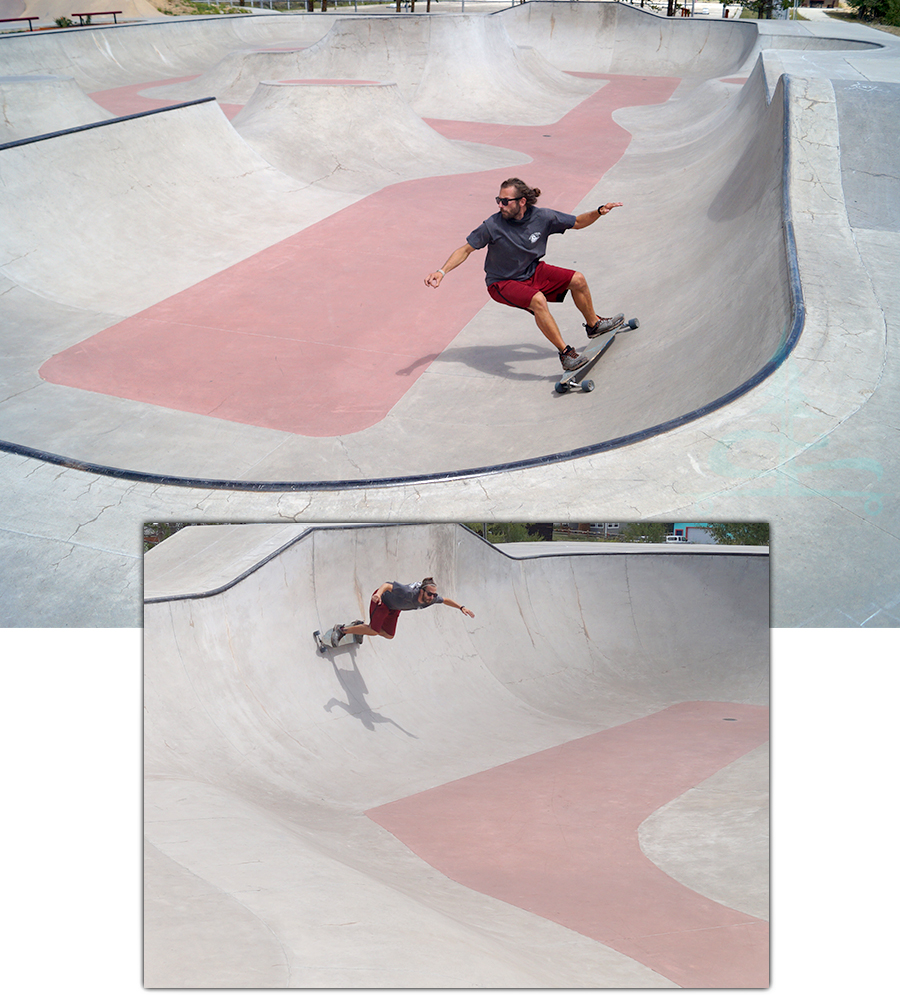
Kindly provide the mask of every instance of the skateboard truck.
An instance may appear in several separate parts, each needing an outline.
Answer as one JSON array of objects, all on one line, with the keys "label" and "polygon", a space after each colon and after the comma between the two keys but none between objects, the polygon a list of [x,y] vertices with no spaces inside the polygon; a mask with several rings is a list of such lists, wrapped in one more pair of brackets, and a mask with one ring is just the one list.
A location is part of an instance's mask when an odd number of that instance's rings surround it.
[{"label": "skateboard truck", "polygon": [[633,318],[628,321],[624,321],[609,333],[606,341],[582,367],[575,371],[570,371],[563,374],[563,378],[556,382],[555,389],[559,394],[564,394],[579,387],[585,392],[591,392],[595,386],[594,381],[586,377],[588,372],[612,344],[615,340],[616,334],[639,328],[639,322],[637,318]]},{"label": "skateboard truck", "polygon": [[365,636],[353,634],[351,630],[353,626],[363,624],[361,620],[357,620],[348,625],[344,626],[344,633],[339,641],[334,641],[334,628],[325,630],[316,630],[313,634],[317,647],[320,653],[324,653],[328,648],[336,648],[352,644],[361,644]]}]

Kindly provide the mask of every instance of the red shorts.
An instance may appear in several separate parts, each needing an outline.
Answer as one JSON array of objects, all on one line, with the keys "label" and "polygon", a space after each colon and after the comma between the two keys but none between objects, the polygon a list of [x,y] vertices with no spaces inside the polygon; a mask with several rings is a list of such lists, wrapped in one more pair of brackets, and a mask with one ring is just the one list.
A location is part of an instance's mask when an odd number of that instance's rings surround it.
[{"label": "red shorts", "polygon": [[492,299],[500,303],[530,311],[530,304],[536,293],[540,292],[544,294],[548,302],[560,302],[564,300],[570,283],[575,275],[575,271],[549,265],[543,261],[539,261],[535,272],[531,278],[525,281],[510,280],[493,283],[487,289]]},{"label": "red shorts", "polygon": [[370,625],[377,631],[386,631],[391,638],[395,635],[400,611],[389,609],[383,602],[377,605],[373,599],[370,603]]}]

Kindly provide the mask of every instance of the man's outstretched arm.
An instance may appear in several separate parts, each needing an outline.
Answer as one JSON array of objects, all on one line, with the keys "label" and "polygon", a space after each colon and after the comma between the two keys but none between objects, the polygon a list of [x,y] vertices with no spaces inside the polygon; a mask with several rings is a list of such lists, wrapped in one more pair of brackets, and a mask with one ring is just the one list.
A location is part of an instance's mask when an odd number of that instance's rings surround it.
[{"label": "man's outstretched arm", "polygon": [[459,610],[467,616],[473,618],[475,617],[474,613],[466,607],[449,598],[444,597],[443,602],[445,606],[449,606]]},{"label": "man's outstretched arm", "polygon": [[454,251],[447,260],[442,268],[428,275],[425,279],[425,284],[435,288],[439,286],[445,274],[463,263],[475,249],[467,243]]},{"label": "man's outstretched arm", "polygon": [[620,202],[611,202],[599,207],[597,209],[581,214],[576,217],[576,222],[573,228],[575,230],[582,229],[594,223],[613,209],[624,205]]}]

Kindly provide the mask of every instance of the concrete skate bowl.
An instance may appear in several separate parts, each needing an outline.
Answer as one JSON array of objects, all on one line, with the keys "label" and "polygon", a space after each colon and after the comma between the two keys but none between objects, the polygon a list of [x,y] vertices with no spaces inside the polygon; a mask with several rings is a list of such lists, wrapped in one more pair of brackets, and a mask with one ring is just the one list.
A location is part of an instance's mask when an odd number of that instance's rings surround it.
[{"label": "concrete skate bowl", "polygon": [[196,80],[153,89],[146,93],[176,100],[191,100],[214,93],[221,102],[248,102],[260,80],[295,78],[324,79],[366,77],[395,83],[414,111],[423,117],[496,123],[549,124],[557,120],[599,85],[564,74],[535,54],[512,44],[502,20],[490,17],[452,16],[437,18],[346,18],[335,23],[320,41],[302,50],[284,51],[235,50]]},{"label": "concrete skate bowl", "polygon": [[[353,167],[374,189],[336,183],[319,159],[265,146],[266,116],[305,115],[298,85],[278,107],[262,94],[248,100],[258,111],[231,125],[209,101],[3,147],[5,304],[19,338],[4,421],[6,448],[126,477],[191,484],[328,487],[435,479],[540,464],[640,441],[729,405],[776,370],[802,331],[803,308],[783,187],[785,117],[791,98],[781,84],[770,100],[760,68],[735,99],[733,86],[656,76],[659,45],[646,52],[644,77],[566,78],[536,44],[527,59],[511,40],[503,51],[506,18],[466,17],[414,22],[420,61],[434,82],[446,77],[446,41],[455,29],[465,38],[471,66],[453,89],[455,122],[431,117],[417,130],[434,142],[428,169],[453,172],[418,178]],[[619,196],[627,208],[550,250],[554,261],[586,272],[605,313],[620,309],[642,320],[638,332],[619,338],[601,365],[602,392],[554,397],[558,361],[527,318],[487,301],[477,264],[436,293],[423,288],[419,272],[447,254],[488,211],[498,178],[527,171],[557,208],[576,210]],[[393,18],[338,19],[331,28],[346,56],[340,61],[325,38],[300,40],[303,18],[254,18],[253,29],[235,21],[191,26],[191,39],[213,38],[193,54],[166,25],[135,25],[136,32],[87,51],[79,31],[39,45],[30,64],[18,48],[17,69],[61,73],[66,63],[84,88],[129,83],[208,68],[254,39],[234,39],[255,29],[259,47],[276,47],[273,20],[315,77],[325,73],[379,81],[389,48],[373,45],[351,65],[351,34],[386,37]],[[539,81],[556,120],[519,125],[520,105],[496,109],[502,125],[484,121],[483,90],[465,91],[465,82],[500,53],[514,80]],[[404,99],[402,130],[414,115],[437,115],[434,85]],[[745,26],[736,26],[738,38],[715,63],[716,74],[746,59]],[[569,304],[560,319],[572,344],[585,338]],[[680,40],[682,26],[653,18],[654,32]],[[739,297],[730,282],[709,284],[709,274],[742,277]],[[150,43],[158,26],[166,49],[161,61]],[[400,135],[399,110],[378,125]],[[51,430],[35,417],[50,410],[56,419]],[[347,144],[327,122],[319,134]],[[422,234],[422,205],[430,207],[428,233]],[[704,186],[671,183],[699,174]],[[553,15],[563,25],[577,4]],[[290,91],[281,80],[262,89]],[[676,133],[691,124],[687,145]]]},{"label": "concrete skate bowl", "polygon": [[200,17],[120,25],[113,28],[96,26],[88,30],[34,33],[33,37],[7,36],[0,39],[4,72],[10,75],[57,74],[73,77],[85,91],[96,91],[117,86],[202,73],[232,50],[251,45],[265,46],[274,43],[299,47],[307,46],[322,38],[336,19],[327,14],[313,18],[272,16]]},{"label": "concrete skate bowl", "polygon": [[[767,984],[767,825],[768,557],[764,554],[616,554],[510,559],[459,526],[441,525],[314,529],[252,526],[187,528],[147,554],[145,628],[145,987],[759,987]],[[318,654],[312,629],[366,614],[369,594],[386,578],[412,581],[430,573],[444,594],[473,609],[473,620],[446,606],[401,615],[396,637]]]},{"label": "concrete skate bowl", "polygon": [[514,6],[498,15],[516,44],[537,47],[552,65],[571,71],[600,72],[630,74],[647,72],[651,65],[654,74],[707,79],[729,75],[751,66],[761,52],[767,49],[846,51],[873,51],[881,47],[869,41],[767,31],[766,23],[698,18],[688,20],[672,19],[623,4],[590,3],[579,0],[573,3],[533,1]]}]

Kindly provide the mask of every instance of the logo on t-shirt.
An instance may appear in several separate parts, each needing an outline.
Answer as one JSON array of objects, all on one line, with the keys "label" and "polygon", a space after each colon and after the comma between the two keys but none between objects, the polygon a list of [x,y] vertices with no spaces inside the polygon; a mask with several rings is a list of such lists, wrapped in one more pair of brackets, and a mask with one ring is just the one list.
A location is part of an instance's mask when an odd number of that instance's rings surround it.
[{"label": "logo on t-shirt", "polygon": [[530,242],[533,244],[540,240],[541,236],[541,232],[536,232],[531,234],[529,238]]}]

